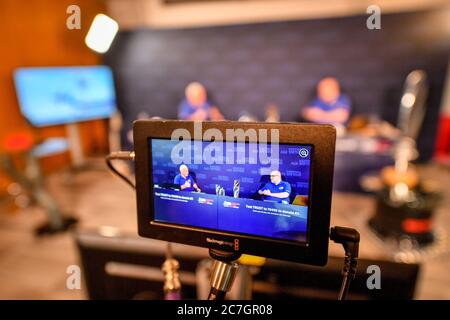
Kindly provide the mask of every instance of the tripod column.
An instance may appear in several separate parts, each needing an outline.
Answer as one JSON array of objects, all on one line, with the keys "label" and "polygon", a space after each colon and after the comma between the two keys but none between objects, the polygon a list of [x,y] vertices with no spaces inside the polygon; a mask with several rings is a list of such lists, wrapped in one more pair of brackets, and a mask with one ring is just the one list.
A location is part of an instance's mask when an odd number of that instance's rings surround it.
[{"label": "tripod column", "polygon": [[211,290],[209,295],[208,300],[223,300],[226,294],[231,288],[235,279],[238,268],[238,264],[234,261],[230,262],[226,262],[215,260],[213,265],[213,269],[211,279]]}]

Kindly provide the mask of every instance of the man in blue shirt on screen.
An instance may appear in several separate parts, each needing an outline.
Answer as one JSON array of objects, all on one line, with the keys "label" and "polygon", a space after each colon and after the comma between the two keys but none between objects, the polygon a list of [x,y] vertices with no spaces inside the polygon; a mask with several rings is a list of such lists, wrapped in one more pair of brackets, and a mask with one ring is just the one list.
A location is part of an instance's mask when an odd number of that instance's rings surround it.
[{"label": "man in blue shirt on screen", "polygon": [[201,190],[197,185],[193,179],[191,175],[189,175],[189,170],[187,166],[183,164],[179,167],[180,172],[174,179],[174,184],[180,187],[180,190],[185,191],[194,191],[200,192]]},{"label": "man in blue shirt on screen", "polygon": [[264,187],[258,191],[259,194],[264,196],[264,201],[270,201],[280,203],[289,204],[289,196],[291,192],[291,187],[289,183],[281,180],[281,171],[275,170],[270,173],[270,182],[266,183]]}]

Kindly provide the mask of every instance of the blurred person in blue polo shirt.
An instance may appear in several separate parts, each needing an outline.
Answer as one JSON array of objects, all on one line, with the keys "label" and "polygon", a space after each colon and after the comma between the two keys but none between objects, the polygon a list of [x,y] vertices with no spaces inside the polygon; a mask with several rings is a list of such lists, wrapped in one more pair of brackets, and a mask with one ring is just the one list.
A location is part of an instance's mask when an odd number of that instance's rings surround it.
[{"label": "blurred person in blue polo shirt", "polygon": [[351,104],[350,100],[346,95],[341,93],[339,82],[336,78],[328,77],[321,79],[317,86],[317,97],[301,110],[301,115],[304,120],[315,123],[324,123],[338,125],[345,125],[349,119],[351,110]]},{"label": "blurred person in blue polo shirt", "polygon": [[270,173],[270,182],[266,183],[263,188],[262,188],[257,192],[264,197],[264,201],[270,201],[280,203],[289,204],[289,198],[291,191],[291,187],[289,183],[282,180],[280,171],[275,170]]},{"label": "blurred person in blue polo shirt", "polygon": [[179,186],[182,191],[194,191],[201,192],[201,190],[197,185],[191,175],[189,175],[189,170],[187,166],[183,164],[179,168],[180,173],[175,176],[174,180],[174,184],[178,186]]},{"label": "blurred person in blue polo shirt", "polygon": [[224,118],[219,109],[215,106],[208,100],[207,93],[205,87],[201,84],[197,82],[192,82],[186,87],[185,92],[185,97],[179,106],[178,114],[178,118],[182,120],[195,120],[199,121],[212,120],[223,120]]}]

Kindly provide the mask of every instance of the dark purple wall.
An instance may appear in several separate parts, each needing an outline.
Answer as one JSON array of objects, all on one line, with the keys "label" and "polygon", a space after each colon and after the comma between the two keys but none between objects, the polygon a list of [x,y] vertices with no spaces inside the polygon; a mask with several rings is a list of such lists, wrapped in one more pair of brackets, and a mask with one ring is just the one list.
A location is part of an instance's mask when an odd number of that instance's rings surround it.
[{"label": "dark purple wall", "polygon": [[265,105],[269,102],[274,102],[280,106],[282,121],[298,120],[299,109],[313,96],[315,85],[320,78],[326,75],[336,76],[353,101],[355,113],[376,113],[390,121],[396,120],[403,82],[408,72],[419,67],[425,69],[429,74],[431,86],[428,111],[419,141],[419,147],[424,157],[429,157],[433,150],[436,125],[445,73],[450,51],[450,31],[448,24],[450,13],[420,12],[382,16],[382,29],[373,31],[366,29],[366,16],[318,20],[244,25],[188,29],[163,30],[143,29],[120,33],[105,58],[105,63],[112,67],[116,78],[119,107],[122,111],[127,129],[140,111],[144,111],[153,116],[176,118],[178,104],[183,95],[185,85],[194,79],[204,83],[227,118],[235,120],[243,109],[263,119]]}]

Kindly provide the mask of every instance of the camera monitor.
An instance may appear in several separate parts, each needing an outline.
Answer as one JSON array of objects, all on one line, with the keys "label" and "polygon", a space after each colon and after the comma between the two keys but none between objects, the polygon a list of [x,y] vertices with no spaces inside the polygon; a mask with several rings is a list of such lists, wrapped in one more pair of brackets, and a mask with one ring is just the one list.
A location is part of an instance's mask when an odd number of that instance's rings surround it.
[{"label": "camera monitor", "polygon": [[205,247],[229,252],[249,254],[316,265],[325,265],[327,261],[331,196],[336,134],[334,127],[329,125],[296,124],[292,123],[204,122],[153,120],[139,120],[134,123],[134,132],[139,235],[146,237]]}]

